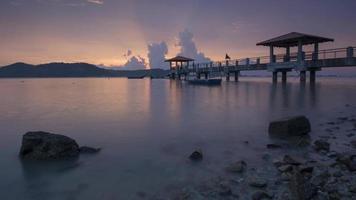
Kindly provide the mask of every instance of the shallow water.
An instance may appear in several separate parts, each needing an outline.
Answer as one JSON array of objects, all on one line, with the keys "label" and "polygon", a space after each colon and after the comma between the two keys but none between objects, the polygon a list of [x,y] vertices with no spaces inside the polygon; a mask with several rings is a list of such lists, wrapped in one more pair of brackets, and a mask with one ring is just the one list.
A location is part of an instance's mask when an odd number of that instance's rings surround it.
[{"label": "shallow water", "polygon": [[[139,199],[155,193],[196,183],[209,176],[220,175],[227,164],[235,160],[244,159],[253,167],[263,164],[262,156],[266,150],[265,146],[270,140],[267,133],[268,122],[274,119],[294,115],[303,114],[309,117],[313,125],[312,135],[321,130],[316,124],[327,121],[353,109],[356,101],[356,79],[346,79],[320,78],[315,85],[300,85],[296,78],[292,78],[287,85],[272,85],[270,78],[241,78],[240,82],[223,82],[221,87],[194,86],[169,80],[132,80],[116,78],[107,79],[101,78],[86,79],[0,79],[0,166],[0,199]],[[21,162],[17,157],[23,133],[37,130],[48,131],[69,136],[77,140],[80,145],[98,146],[104,148],[99,154],[88,156],[81,156],[78,160],[53,163],[35,163]],[[198,164],[191,163],[187,158],[191,152],[199,147],[204,153],[204,160]],[[352,107],[344,107],[348,103]],[[248,145],[243,141],[249,141]]]}]

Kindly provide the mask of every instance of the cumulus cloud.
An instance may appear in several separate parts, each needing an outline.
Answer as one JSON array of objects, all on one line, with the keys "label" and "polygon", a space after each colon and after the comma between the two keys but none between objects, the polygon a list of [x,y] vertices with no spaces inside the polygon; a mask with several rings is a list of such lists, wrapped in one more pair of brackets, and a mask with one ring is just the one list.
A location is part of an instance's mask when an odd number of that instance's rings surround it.
[{"label": "cumulus cloud", "polygon": [[210,58],[206,57],[203,52],[199,52],[194,41],[194,37],[193,33],[192,33],[186,29],[186,30],[183,31],[179,33],[177,40],[176,46],[180,48],[180,53],[179,51],[178,55],[195,59],[196,62],[209,62],[211,61]]},{"label": "cumulus cloud", "polygon": [[168,69],[168,63],[164,63],[166,54],[167,56],[168,51],[168,47],[166,43],[165,42],[162,42],[158,43],[153,43],[148,45],[148,54],[149,64],[150,68],[159,68]]},{"label": "cumulus cloud", "polygon": [[127,70],[135,70],[146,69],[147,64],[146,60],[139,55],[133,55],[132,49],[131,51],[130,49],[122,56],[126,59],[126,63],[120,66],[114,68],[118,69]]},{"label": "cumulus cloud", "polygon": [[100,5],[104,4],[104,0],[87,0],[87,2],[95,4],[99,4]]}]

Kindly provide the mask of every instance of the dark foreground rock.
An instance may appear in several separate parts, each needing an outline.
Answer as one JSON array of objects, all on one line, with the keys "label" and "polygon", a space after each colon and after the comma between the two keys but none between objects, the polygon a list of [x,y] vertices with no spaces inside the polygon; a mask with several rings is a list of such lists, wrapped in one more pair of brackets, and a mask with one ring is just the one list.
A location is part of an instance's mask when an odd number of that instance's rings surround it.
[{"label": "dark foreground rock", "polygon": [[76,141],[66,136],[38,131],[40,132],[29,132],[23,135],[22,144],[20,152],[20,157],[25,159],[38,160],[47,160],[60,159],[71,158],[79,156],[80,151],[78,145]]},{"label": "dark foreground rock", "polygon": [[285,138],[293,136],[302,136],[308,134],[311,130],[311,126],[309,120],[304,116],[295,116],[297,117],[292,117],[279,120],[271,122],[269,126],[269,134],[273,137]]},{"label": "dark foreground rock", "polygon": [[193,152],[189,157],[191,160],[195,161],[199,161],[203,159],[203,154],[201,150],[197,150]]}]

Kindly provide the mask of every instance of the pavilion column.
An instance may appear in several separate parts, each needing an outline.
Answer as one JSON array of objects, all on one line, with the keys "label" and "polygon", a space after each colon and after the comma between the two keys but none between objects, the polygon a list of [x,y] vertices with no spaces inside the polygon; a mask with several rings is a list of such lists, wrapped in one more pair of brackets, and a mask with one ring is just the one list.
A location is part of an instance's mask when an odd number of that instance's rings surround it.
[{"label": "pavilion column", "polygon": [[298,42],[298,63],[301,63],[303,60],[303,47],[302,42],[300,39]]},{"label": "pavilion column", "polygon": [[274,63],[275,62],[274,55],[274,47],[272,46],[270,46],[270,63]]},{"label": "pavilion column", "polygon": [[311,59],[315,60],[318,60],[319,44],[317,42],[315,44],[314,42],[314,47],[313,58]]},{"label": "pavilion column", "polygon": [[290,62],[290,48],[288,45],[286,48],[286,53],[285,62]]}]

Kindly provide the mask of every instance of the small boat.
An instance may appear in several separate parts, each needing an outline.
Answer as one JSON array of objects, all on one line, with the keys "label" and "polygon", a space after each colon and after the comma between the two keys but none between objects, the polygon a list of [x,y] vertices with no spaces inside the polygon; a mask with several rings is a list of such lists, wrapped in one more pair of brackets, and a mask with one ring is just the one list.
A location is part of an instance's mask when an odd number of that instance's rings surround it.
[{"label": "small boat", "polygon": [[199,85],[214,86],[221,85],[222,79],[196,79],[192,80],[188,80],[188,83],[194,85]]}]

